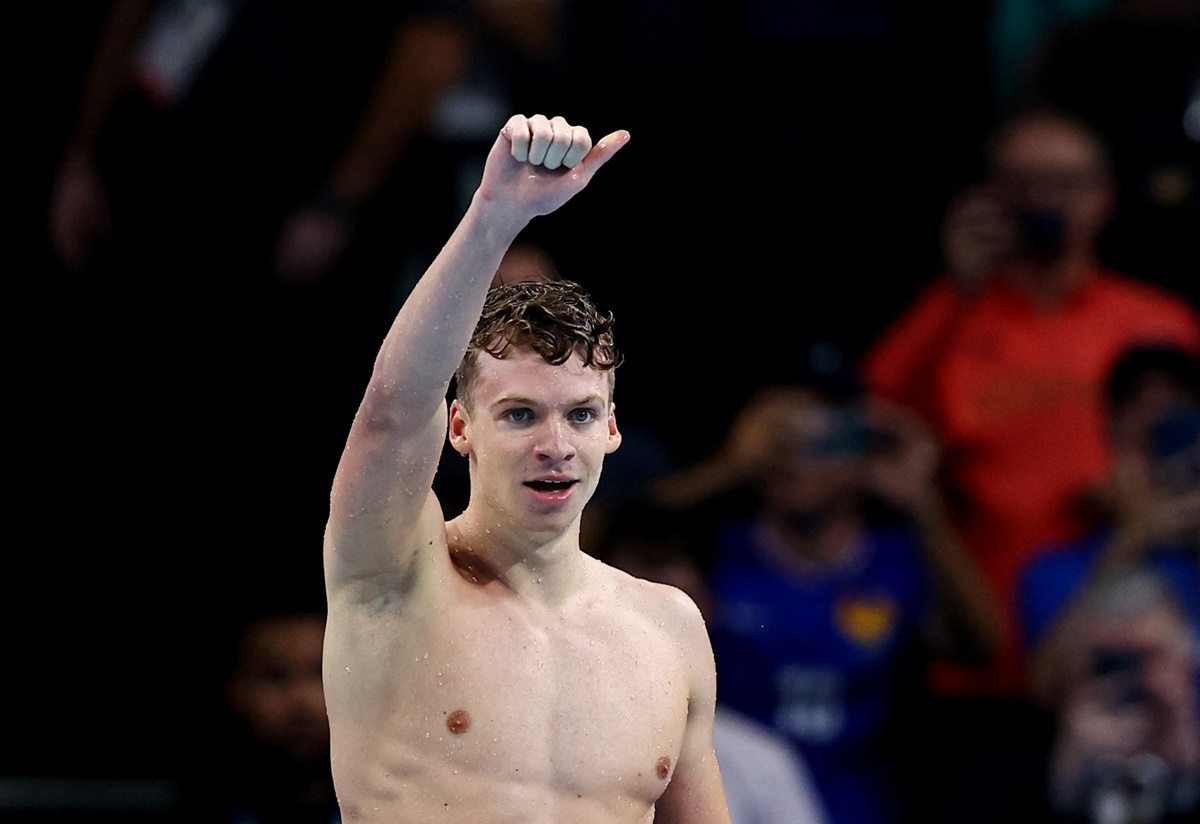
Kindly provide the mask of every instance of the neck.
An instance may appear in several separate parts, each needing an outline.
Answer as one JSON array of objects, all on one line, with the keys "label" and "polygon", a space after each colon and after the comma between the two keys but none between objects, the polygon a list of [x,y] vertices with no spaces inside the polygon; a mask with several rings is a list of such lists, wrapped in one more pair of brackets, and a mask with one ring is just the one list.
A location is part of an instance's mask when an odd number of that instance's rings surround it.
[{"label": "neck", "polygon": [[457,571],[467,580],[482,586],[496,584],[510,590],[519,597],[550,603],[562,601],[573,591],[586,571],[587,559],[579,545],[579,518],[561,533],[537,534],[497,528],[491,521],[487,527],[481,525],[469,508],[447,524],[447,535],[451,559]]}]

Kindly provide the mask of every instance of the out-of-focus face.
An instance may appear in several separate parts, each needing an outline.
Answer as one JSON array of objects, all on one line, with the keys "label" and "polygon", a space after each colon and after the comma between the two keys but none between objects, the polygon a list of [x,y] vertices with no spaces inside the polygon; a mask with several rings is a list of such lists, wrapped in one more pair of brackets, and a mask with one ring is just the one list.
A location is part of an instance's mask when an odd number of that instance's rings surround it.
[{"label": "out-of-focus face", "polygon": [[1114,412],[1111,425],[1114,443],[1118,453],[1126,460],[1135,459],[1144,463],[1149,480],[1167,493],[1195,490],[1200,476],[1200,439],[1197,435],[1200,424],[1200,399],[1182,390],[1165,377],[1149,377],[1137,395]]},{"label": "out-of-focus face", "polygon": [[1163,604],[1132,615],[1110,615],[1093,621],[1076,644],[1072,687],[1062,693],[1070,702],[1079,741],[1092,757],[1123,764],[1139,753],[1156,753],[1174,769],[1193,770],[1200,766],[1200,721],[1197,717],[1197,673],[1189,629],[1182,615]]},{"label": "out-of-focus face", "polygon": [[760,492],[767,507],[777,515],[805,518],[817,517],[853,499],[861,491],[864,469],[863,443],[855,423],[847,410],[811,398],[798,401],[780,427],[775,452],[777,459],[760,480]]},{"label": "out-of-focus face", "polygon": [[325,754],[329,746],[329,733],[322,682],[323,620],[316,615],[267,618],[250,628],[243,638],[238,662],[225,691],[229,705],[258,739],[301,760]]},{"label": "out-of-focus face", "polygon": [[1018,126],[997,145],[993,161],[992,176],[1004,201],[1017,210],[1038,215],[1060,215],[1063,221],[1064,244],[1072,249],[1092,250],[1101,233],[1111,218],[1115,204],[1114,185],[1101,148],[1066,121],[1047,117],[1028,121]]},{"label": "out-of-focus face", "polygon": [[575,522],[598,485],[604,456],[616,450],[621,441],[611,400],[610,373],[585,366],[578,353],[561,365],[551,365],[531,349],[515,348],[502,359],[481,355],[469,412],[456,400],[450,413],[450,438],[453,448],[471,459],[471,507],[499,530],[547,538],[560,534]]}]

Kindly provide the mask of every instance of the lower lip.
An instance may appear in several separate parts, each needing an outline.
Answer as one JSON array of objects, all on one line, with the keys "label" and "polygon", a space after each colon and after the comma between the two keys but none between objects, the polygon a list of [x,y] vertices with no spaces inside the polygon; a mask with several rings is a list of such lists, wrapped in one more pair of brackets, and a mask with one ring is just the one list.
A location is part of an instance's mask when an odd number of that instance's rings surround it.
[{"label": "lower lip", "polygon": [[556,503],[564,501],[570,497],[575,485],[574,484],[552,491],[541,490],[531,487],[525,487],[537,500],[549,503]]}]

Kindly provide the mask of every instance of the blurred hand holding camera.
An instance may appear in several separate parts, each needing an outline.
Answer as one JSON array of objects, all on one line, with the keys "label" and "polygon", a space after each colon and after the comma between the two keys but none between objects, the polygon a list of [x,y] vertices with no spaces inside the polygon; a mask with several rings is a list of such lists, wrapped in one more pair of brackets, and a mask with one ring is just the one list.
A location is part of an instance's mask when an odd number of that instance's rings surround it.
[{"label": "blurred hand holding camera", "polygon": [[1152,464],[1142,455],[1135,452],[1126,452],[1118,456],[1111,488],[1112,503],[1125,560],[1132,560],[1160,543],[1195,542],[1200,532],[1200,487],[1181,490],[1157,482]]},{"label": "blurred hand holding camera", "polygon": [[721,459],[739,477],[747,479],[757,477],[782,460],[797,440],[801,423],[799,412],[805,396],[802,390],[781,386],[765,388],[752,397],[738,412],[731,425],[721,452]]},{"label": "blurred hand holding camera", "polygon": [[941,458],[941,445],[930,428],[906,408],[873,398],[869,410],[872,448],[868,449],[867,487],[885,502],[911,517],[918,518],[931,508],[940,506],[938,475]]},{"label": "blurred hand holding camera", "polygon": [[1018,244],[1018,224],[993,187],[985,184],[980,184],[964,189],[952,202],[941,225],[941,244],[945,268],[957,288],[967,294],[974,292],[1000,264],[1012,255]]}]

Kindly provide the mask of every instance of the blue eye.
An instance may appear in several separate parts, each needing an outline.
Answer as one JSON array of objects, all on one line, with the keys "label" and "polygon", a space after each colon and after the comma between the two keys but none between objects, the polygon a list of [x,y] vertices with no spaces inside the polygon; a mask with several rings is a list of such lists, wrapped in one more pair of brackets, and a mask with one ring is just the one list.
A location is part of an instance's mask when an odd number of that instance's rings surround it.
[{"label": "blue eye", "polygon": [[504,413],[505,418],[513,422],[526,422],[532,420],[533,415],[531,410],[527,408],[515,408]]},{"label": "blue eye", "polygon": [[572,421],[576,423],[588,423],[596,420],[597,415],[594,410],[587,408],[579,408],[572,411],[569,416]]}]

